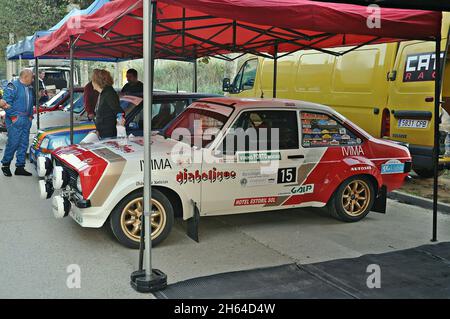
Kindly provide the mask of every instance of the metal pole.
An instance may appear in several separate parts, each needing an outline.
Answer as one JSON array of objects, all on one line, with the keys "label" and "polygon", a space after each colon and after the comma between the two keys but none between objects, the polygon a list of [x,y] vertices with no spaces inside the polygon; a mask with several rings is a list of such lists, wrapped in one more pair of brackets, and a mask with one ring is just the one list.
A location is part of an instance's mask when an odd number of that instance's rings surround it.
[{"label": "metal pole", "polygon": [[[152,231],[151,214],[153,206],[152,203],[152,170],[151,144],[152,120],[153,90],[153,77],[155,65],[155,32],[157,20],[156,19],[156,1],[150,0],[144,0],[144,18],[143,22],[144,44],[144,142],[144,158],[145,162],[144,173],[144,223],[141,230],[141,251],[139,257],[139,270],[131,273],[131,285],[136,291],[144,293],[155,292],[164,289],[167,285],[167,276],[162,271],[152,268]],[[142,259],[143,257],[144,270],[141,269]],[[142,248],[144,249],[142,258]],[[142,245],[144,241],[144,248]]]},{"label": "metal pole", "polygon": [[35,101],[37,125],[37,128],[39,131],[40,127],[40,104],[39,99],[40,101],[39,82],[39,60],[36,56],[35,61]]},{"label": "metal pole", "polygon": [[196,58],[195,58],[193,62],[194,71],[193,78],[193,92],[197,93],[198,91],[198,62]]},{"label": "metal pole", "polygon": [[437,242],[437,230],[438,196],[438,177],[440,146],[440,135],[439,128],[440,120],[441,90],[441,61],[440,57],[441,45],[441,37],[439,36],[436,40],[435,62],[436,66],[435,73],[435,98],[434,121],[434,148],[433,152],[434,170],[433,195],[433,219],[432,242]]},{"label": "metal pole", "polygon": [[278,44],[275,44],[274,49],[274,69],[273,74],[274,72],[273,79],[273,98],[276,98],[277,96],[277,76],[278,58]]},{"label": "metal pole", "polygon": [[152,276],[152,258],[151,250],[152,246],[151,235],[151,216],[152,206],[151,201],[152,197],[151,182],[151,131],[152,115],[153,83],[154,61],[154,40],[156,13],[156,3],[150,1],[144,1],[148,7],[143,10],[150,13],[149,17],[144,18],[144,28],[150,32],[144,32],[144,37],[147,36],[144,40],[144,56],[149,58],[144,60],[144,139],[145,143],[144,158],[147,164],[144,170],[144,212],[145,240],[144,263],[144,268],[148,279]]},{"label": "metal pole", "polygon": [[74,48],[75,50],[74,37],[72,36],[71,35],[69,44],[70,46],[70,80],[69,84],[70,104],[70,144],[73,145],[74,143]]},{"label": "metal pole", "polygon": [[143,45],[144,67],[144,97],[143,101],[144,107],[144,159],[146,164],[144,168],[144,230],[141,229],[141,236],[145,236],[144,245],[144,252],[143,257],[144,261],[144,270],[134,272],[131,276],[131,285],[136,290],[143,293],[159,291],[167,286],[167,276],[159,270],[152,268],[152,262],[151,215],[152,209],[151,164],[151,135],[152,127],[151,123],[152,117],[153,91],[154,70],[155,42],[155,37],[157,5],[156,1],[152,0],[144,0],[143,25],[143,30],[144,38]]}]

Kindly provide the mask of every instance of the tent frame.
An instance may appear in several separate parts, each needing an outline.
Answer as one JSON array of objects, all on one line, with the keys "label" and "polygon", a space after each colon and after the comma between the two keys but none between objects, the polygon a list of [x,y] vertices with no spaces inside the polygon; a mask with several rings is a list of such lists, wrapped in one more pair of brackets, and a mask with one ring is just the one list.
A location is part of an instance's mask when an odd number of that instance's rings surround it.
[{"label": "tent frame", "polygon": [[[171,59],[183,61],[191,61],[200,57],[216,57],[228,61],[234,60],[245,54],[249,54],[274,60],[273,91],[273,98],[277,95],[277,71],[278,59],[303,49],[312,49],[325,53],[340,56],[355,50],[363,46],[377,42],[381,37],[372,35],[369,40],[342,52],[337,52],[314,46],[338,34],[330,33],[320,33],[313,35],[306,35],[296,30],[272,27],[265,29],[233,20],[223,23],[210,24],[206,26],[186,27],[186,21],[214,20],[218,18],[208,15],[201,15],[193,17],[186,17],[186,8],[183,9],[183,16],[179,18],[163,19],[157,19],[157,0],[143,0],[143,19],[144,31],[142,36],[138,35],[133,37],[122,35],[114,31],[115,23],[102,33],[95,33],[100,37],[109,41],[100,44],[96,44],[82,39],[77,44],[77,49],[105,56],[109,54],[96,52],[95,48],[101,48],[122,53],[121,59],[127,59],[140,58],[139,49],[130,51],[134,44],[143,42],[144,58],[144,82],[149,84],[144,87],[144,158],[151,163],[151,109],[153,93],[154,65],[155,59]],[[151,245],[151,237],[144,234],[151,234],[150,212],[152,208],[150,204],[152,191],[151,182],[151,169],[145,168],[144,173],[144,218],[143,222],[145,229],[141,234],[145,237],[144,242],[141,246],[140,271],[133,273],[131,277],[132,287],[141,292],[148,292],[160,290],[167,284],[167,276],[158,270],[152,269]],[[436,41],[435,105],[434,139],[433,231],[432,241],[437,241],[437,215],[439,143],[439,114],[441,103],[441,63],[440,58],[441,36],[435,37],[420,37],[402,38],[402,40]],[[237,27],[255,32],[255,36],[241,45],[237,45]],[[220,28],[215,33],[207,38],[201,38],[189,32],[212,28]],[[233,41],[227,44],[218,43],[215,38],[232,29]],[[279,46],[283,44],[294,44],[296,48],[279,56]],[[70,45],[70,58],[72,68],[76,41],[71,36]],[[156,38],[162,36],[166,37],[173,36],[173,40],[168,43],[159,43]],[[73,142],[73,101],[71,101],[71,142]],[[139,18],[130,13],[135,3],[118,20],[126,16]],[[235,58],[226,57],[226,53],[237,53],[244,53]],[[181,21],[181,28],[174,28],[164,24],[172,24]],[[182,41],[182,49],[172,44],[181,37]],[[194,45],[186,45],[187,38],[201,43]],[[58,47],[48,53],[49,57],[58,53]],[[198,233],[198,221],[193,224],[194,233]],[[343,34],[341,46],[347,46],[346,38]],[[259,40],[262,35],[269,36],[269,39]],[[301,43],[302,40],[315,42],[307,44]],[[260,52],[261,49],[267,49],[267,52]],[[193,87],[197,86],[195,77]],[[70,89],[73,90],[73,82]]]}]

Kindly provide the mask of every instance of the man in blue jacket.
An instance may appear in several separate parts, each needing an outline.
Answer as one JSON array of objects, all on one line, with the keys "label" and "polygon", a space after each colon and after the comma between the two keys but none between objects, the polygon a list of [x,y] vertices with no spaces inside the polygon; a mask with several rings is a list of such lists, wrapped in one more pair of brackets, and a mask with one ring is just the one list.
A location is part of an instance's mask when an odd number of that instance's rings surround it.
[{"label": "man in blue jacket", "polygon": [[35,97],[34,92],[31,86],[33,79],[33,72],[27,68],[20,72],[20,78],[8,84],[5,90],[3,98],[8,105],[6,112],[6,118],[5,120],[8,133],[8,139],[2,161],[2,170],[5,176],[10,177],[12,176],[10,165],[16,153],[16,168],[15,175],[22,176],[31,176],[33,175],[25,170],[26,157],[29,141],[29,136],[33,118],[33,109]]}]

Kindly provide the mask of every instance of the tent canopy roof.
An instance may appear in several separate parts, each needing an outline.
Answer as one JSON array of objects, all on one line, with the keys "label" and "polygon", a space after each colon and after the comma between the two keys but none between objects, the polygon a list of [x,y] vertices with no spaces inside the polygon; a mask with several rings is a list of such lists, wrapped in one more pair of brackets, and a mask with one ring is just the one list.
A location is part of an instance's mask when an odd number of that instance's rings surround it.
[{"label": "tent canopy roof", "polygon": [[51,28],[47,30],[37,31],[33,36],[29,36],[15,44],[8,46],[6,50],[6,55],[7,59],[12,60],[16,60],[20,58],[25,59],[34,59],[34,48],[36,39],[40,37],[45,37],[58,30],[72,17],[84,15],[88,15],[92,14],[97,11],[105,4],[112,0],[96,0],[87,8],[82,10],[78,9],[72,9],[64,18]]},{"label": "tent canopy roof", "polygon": [[[354,46],[411,39],[433,40],[440,36],[442,12],[381,8],[378,13],[364,6],[335,3],[327,3],[305,0],[158,0],[157,5],[157,21],[155,42],[156,58],[179,59],[188,60],[204,56],[215,56],[227,58],[223,55],[232,52],[252,53],[257,55],[272,56],[276,46],[279,52],[292,52],[302,49],[315,49],[324,51],[329,47]],[[143,0],[116,0],[106,4],[96,12],[92,14],[69,18],[57,31],[36,40],[36,56],[69,58],[69,39],[72,35],[75,40],[75,58],[103,58],[132,59],[141,58],[143,54],[142,15]],[[379,28],[374,22],[373,18],[379,18]],[[334,50],[326,52],[337,54]]]}]

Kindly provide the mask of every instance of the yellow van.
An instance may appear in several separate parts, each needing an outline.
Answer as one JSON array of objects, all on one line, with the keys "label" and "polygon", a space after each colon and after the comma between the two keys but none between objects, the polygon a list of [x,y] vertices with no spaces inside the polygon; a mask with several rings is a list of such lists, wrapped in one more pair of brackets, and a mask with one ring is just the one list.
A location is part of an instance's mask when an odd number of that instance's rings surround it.
[{"label": "yellow van", "polygon": [[[309,101],[329,105],[376,137],[386,138],[408,144],[413,158],[413,167],[416,173],[424,177],[432,177],[432,158],[434,138],[434,90],[435,42],[415,41],[400,42],[365,46],[341,56],[337,56],[312,50],[299,51],[279,59],[277,71],[277,97]],[[230,96],[247,97],[262,97],[271,98],[273,94],[273,60],[254,57],[250,57],[244,61],[235,79],[230,83],[229,79],[224,79],[224,89]],[[448,48],[447,44],[450,21],[450,13],[444,13],[442,35],[442,49],[441,58],[445,61],[442,86],[443,108],[450,111],[450,58],[447,54]],[[440,161],[440,168],[447,167],[450,159],[442,157]],[[447,133],[442,130],[441,144],[443,147]],[[347,51],[349,47],[331,49],[337,52]],[[444,154],[444,146],[440,152]]]}]

